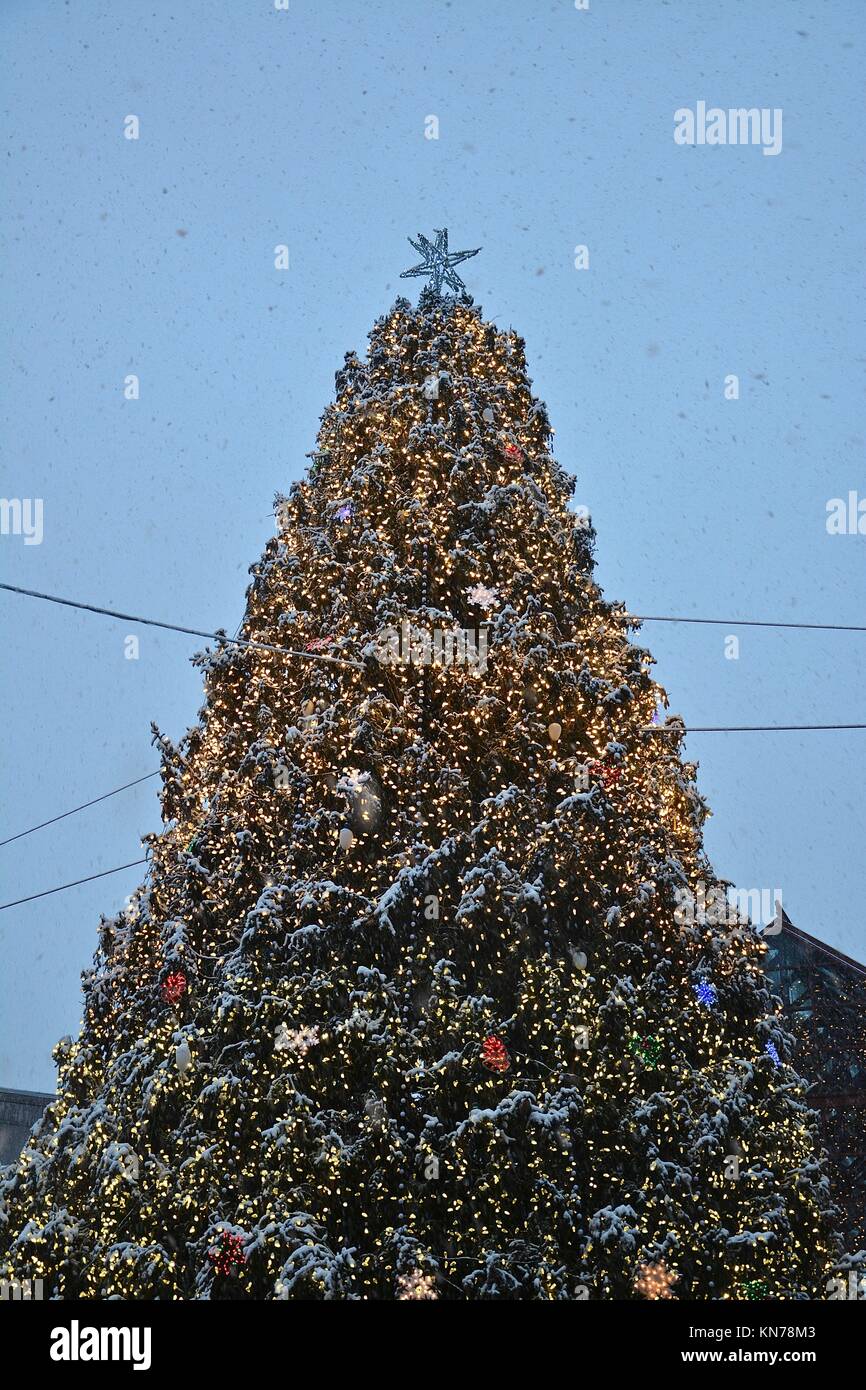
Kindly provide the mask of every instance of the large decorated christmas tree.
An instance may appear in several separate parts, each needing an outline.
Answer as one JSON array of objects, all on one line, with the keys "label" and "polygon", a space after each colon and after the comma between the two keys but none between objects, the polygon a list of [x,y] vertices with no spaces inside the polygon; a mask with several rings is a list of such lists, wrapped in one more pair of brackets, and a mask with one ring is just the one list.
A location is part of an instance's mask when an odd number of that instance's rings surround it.
[{"label": "large decorated christmas tree", "polygon": [[702,851],[703,803],[647,652],[630,639],[637,625],[622,606],[605,602],[593,577],[591,524],[568,506],[574,483],[551,455],[552,428],[527,376],[522,339],[485,322],[453,270],[459,260],[442,234],[416,242],[429,283],[415,308],[403,298],[373,327],[366,361],[347,353],[306,477],[278,500],[279,531],[253,569],[241,637],[198,657],[207,691],[199,722],[177,746],[161,735],[164,830],[148,839],[150,868],[128,911],[101,924],[79,1039],[57,1045],[58,1097],[1,1189],[0,1274],[39,1279],[58,1297],[397,1299],[803,1298],[820,1294],[835,1254],[830,1200],[803,1083],[786,1062],[788,1042],[761,970],[762,941],[749,924],[703,913],[683,922],[682,901],[725,891]]}]

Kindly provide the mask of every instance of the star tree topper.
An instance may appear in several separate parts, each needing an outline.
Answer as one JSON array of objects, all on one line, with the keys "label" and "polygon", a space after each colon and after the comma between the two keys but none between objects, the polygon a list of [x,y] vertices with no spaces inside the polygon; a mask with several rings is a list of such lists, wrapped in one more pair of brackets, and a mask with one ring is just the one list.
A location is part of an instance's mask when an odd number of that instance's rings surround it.
[{"label": "star tree topper", "polygon": [[436,239],[434,244],[420,232],[417,241],[407,238],[412,246],[424,259],[421,263],[401,273],[401,278],[424,276],[429,277],[431,290],[437,295],[441,295],[443,281],[453,293],[457,294],[465,290],[464,281],[453,271],[453,266],[477,254],[481,248],[453,253],[448,252],[448,229],[434,229]]}]

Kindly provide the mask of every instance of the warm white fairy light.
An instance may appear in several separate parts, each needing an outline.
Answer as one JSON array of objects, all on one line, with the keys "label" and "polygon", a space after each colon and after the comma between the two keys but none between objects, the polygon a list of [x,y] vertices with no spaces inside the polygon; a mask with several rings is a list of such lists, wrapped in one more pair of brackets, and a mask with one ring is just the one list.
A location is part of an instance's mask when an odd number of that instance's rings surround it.
[{"label": "warm white fairy light", "polygon": [[[6,1190],[7,1232],[30,1231],[26,1253],[0,1254],[0,1272],[45,1278],[67,1297],[196,1297],[190,1249],[250,1252],[203,1269],[260,1297],[493,1297],[517,1284],[525,1296],[662,1297],[736,1297],[747,1282],[801,1296],[819,1289],[831,1244],[810,1119],[791,1073],[765,1053],[767,1016],[758,938],[675,926],[674,888],[708,878],[700,833],[706,812],[677,737],[643,734],[665,697],[621,607],[606,604],[592,577],[588,536],[568,509],[570,487],[549,451],[551,430],[527,378],[522,342],[461,301],[427,301],[417,310],[402,301],[374,327],[367,363],[348,357],[313,456],[313,473],[279,507],[280,529],[254,569],[242,637],[347,657],[359,666],[316,665],[257,648],[221,648],[206,663],[203,719],[178,748],[162,738],[165,832],[149,838],[151,881],[102,939],[79,1041],[58,1048],[59,1100]],[[380,665],[368,654],[380,628],[408,617],[419,626],[471,627],[481,606],[492,623],[488,667]],[[736,1126],[761,1182],[739,1186],[724,1179],[726,1140]],[[108,1145],[125,1144],[140,1160],[134,1184],[103,1159]],[[633,1254],[665,1242],[678,1252],[676,1276]],[[718,1232],[771,1230],[771,1242],[718,1245]],[[161,999],[158,981],[170,968],[189,982],[172,1004]],[[508,1069],[483,1065],[485,1038],[501,1039]],[[423,1263],[405,1273],[408,1239]],[[577,768],[596,768],[576,793]]]}]

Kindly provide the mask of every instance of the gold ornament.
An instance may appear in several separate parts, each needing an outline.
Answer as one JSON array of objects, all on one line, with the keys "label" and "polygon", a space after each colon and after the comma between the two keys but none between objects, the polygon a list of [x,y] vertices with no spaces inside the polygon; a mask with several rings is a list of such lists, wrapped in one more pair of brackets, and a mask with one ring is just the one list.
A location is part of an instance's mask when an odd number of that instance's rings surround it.
[{"label": "gold ornament", "polygon": [[676,1282],[678,1275],[667,1270],[663,1262],[658,1262],[641,1265],[634,1286],[636,1292],[646,1299],[666,1299],[676,1297],[671,1291],[671,1286]]}]

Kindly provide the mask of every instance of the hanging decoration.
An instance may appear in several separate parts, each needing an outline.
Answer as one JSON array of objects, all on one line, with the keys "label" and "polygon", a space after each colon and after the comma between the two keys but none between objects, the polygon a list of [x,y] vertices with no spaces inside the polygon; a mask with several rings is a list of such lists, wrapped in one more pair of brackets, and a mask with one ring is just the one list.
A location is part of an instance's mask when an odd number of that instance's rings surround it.
[{"label": "hanging decoration", "polygon": [[705,980],[693,985],[694,991],[699,1002],[703,1005],[711,1007],[717,1002],[717,991],[715,985]]},{"label": "hanging decoration", "polygon": [[291,1031],[284,1022],[279,1025],[275,1037],[275,1050],[290,1052],[298,1056],[304,1056],[319,1041],[320,1031],[317,1025],[310,1026],[304,1025]]},{"label": "hanging decoration", "polygon": [[379,828],[382,808],[379,785],[371,773],[354,768],[346,771],[336,783],[336,789],[348,796],[351,807],[351,829],[357,833],[373,832]]},{"label": "hanging decoration", "polygon": [[509,1054],[503,1042],[495,1035],[490,1034],[484,1040],[481,1051],[481,1059],[484,1066],[492,1072],[503,1074],[510,1069],[510,1059]]},{"label": "hanging decoration", "polygon": [[311,699],[307,699],[302,704],[298,723],[302,731],[307,734],[311,734],[315,732],[318,722],[316,712],[316,703]]},{"label": "hanging decoration", "polygon": [[660,1041],[651,1035],[642,1038],[635,1033],[629,1043],[629,1051],[641,1059],[650,1070],[655,1068],[661,1055],[662,1045]]},{"label": "hanging decoration", "polygon": [[675,1298],[671,1286],[677,1281],[678,1275],[668,1270],[662,1261],[640,1265],[634,1285],[635,1291],[642,1297],[649,1300]]},{"label": "hanging decoration", "polygon": [[315,479],[320,471],[321,467],[331,459],[331,453],[326,450],[315,450],[305,454],[311,461],[309,471],[310,478]]},{"label": "hanging decoration", "polygon": [[397,1300],[429,1300],[438,1298],[435,1279],[433,1275],[418,1269],[399,1277],[397,1283]]},{"label": "hanging decoration", "polygon": [[188,987],[187,977],[183,971],[177,970],[169,973],[164,979],[161,986],[162,999],[169,1005],[176,1005],[184,996]]},{"label": "hanging decoration", "polygon": [[606,789],[618,783],[621,775],[621,768],[615,764],[610,764],[600,760],[592,760],[586,765],[590,774],[601,781]]},{"label": "hanging decoration", "polygon": [[140,1172],[140,1162],[137,1153],[129,1147],[124,1147],[118,1156],[118,1165],[122,1174],[127,1181],[134,1183],[138,1181]]},{"label": "hanging decoration", "polygon": [[208,1250],[208,1258],[212,1264],[216,1274],[225,1277],[231,1275],[235,1269],[246,1263],[246,1256],[243,1249],[243,1239],[241,1235],[223,1231],[220,1235],[217,1245]]},{"label": "hanging decoration", "polygon": [[768,1293],[768,1286],[765,1280],[756,1279],[745,1281],[741,1284],[741,1290],[745,1298],[751,1300],[760,1300],[766,1298]]},{"label": "hanging decoration", "polygon": [[499,602],[499,594],[497,589],[478,583],[466,590],[467,597],[470,603],[483,608],[491,608]]}]

